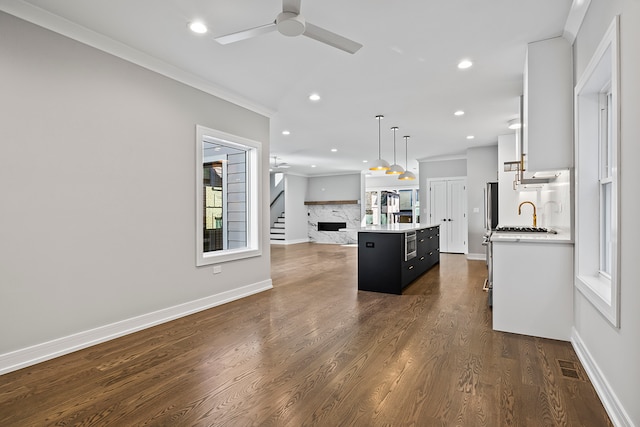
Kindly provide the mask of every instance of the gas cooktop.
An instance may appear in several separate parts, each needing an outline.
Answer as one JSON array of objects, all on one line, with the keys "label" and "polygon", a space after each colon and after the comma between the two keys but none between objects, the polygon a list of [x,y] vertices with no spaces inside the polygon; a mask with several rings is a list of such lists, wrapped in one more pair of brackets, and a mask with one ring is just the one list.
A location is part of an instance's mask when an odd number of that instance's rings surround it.
[{"label": "gas cooktop", "polygon": [[546,233],[557,234],[557,232],[553,230],[547,228],[539,227],[515,226],[499,226],[494,230],[497,232],[503,232],[526,233],[533,232],[542,233]]}]

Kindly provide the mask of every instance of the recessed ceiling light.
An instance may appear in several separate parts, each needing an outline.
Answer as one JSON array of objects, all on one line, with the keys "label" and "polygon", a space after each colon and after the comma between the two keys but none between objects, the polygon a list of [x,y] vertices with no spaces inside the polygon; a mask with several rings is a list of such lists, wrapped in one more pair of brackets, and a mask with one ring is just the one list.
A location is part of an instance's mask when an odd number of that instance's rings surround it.
[{"label": "recessed ceiling light", "polygon": [[283,130],[282,133],[282,135],[290,135],[290,131],[288,130]]},{"label": "recessed ceiling light", "polygon": [[465,69],[470,68],[473,64],[470,60],[466,60],[466,59],[459,62],[458,67],[460,69]]},{"label": "recessed ceiling light", "polygon": [[189,23],[189,29],[194,32],[198,34],[203,34],[207,32],[208,31],[207,27],[204,23],[196,21],[197,22],[193,22]]},{"label": "recessed ceiling light", "polygon": [[316,168],[318,166],[314,165],[311,165],[312,168]]},{"label": "recessed ceiling light", "polygon": [[309,100],[314,101],[319,101],[321,99],[319,94],[315,93],[313,93],[309,95]]},{"label": "recessed ceiling light", "polygon": [[335,148],[332,148],[331,151],[332,152],[336,152],[339,151]]},{"label": "recessed ceiling light", "polygon": [[465,114],[465,112],[461,110],[457,110],[459,111],[455,111],[454,114],[456,116],[461,116]]},{"label": "recessed ceiling light", "polygon": [[476,138],[472,135],[469,135],[465,138],[470,140]]},{"label": "recessed ceiling light", "polygon": [[363,160],[363,163],[368,163],[368,160]]}]

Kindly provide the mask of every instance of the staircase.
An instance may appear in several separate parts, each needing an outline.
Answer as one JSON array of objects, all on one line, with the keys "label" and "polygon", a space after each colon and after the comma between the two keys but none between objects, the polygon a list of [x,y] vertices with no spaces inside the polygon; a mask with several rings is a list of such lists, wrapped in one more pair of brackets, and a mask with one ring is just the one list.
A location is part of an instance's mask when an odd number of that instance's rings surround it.
[{"label": "staircase", "polygon": [[273,224],[272,228],[270,230],[270,241],[285,241],[285,213],[283,212],[276,220]]}]

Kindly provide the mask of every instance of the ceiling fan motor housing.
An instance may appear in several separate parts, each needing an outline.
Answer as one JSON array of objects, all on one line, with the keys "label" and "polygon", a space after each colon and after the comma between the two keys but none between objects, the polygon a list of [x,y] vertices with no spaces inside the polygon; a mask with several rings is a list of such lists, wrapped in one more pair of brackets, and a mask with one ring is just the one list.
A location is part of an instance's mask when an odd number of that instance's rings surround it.
[{"label": "ceiling fan motor housing", "polygon": [[286,36],[298,36],[304,33],[305,29],[305,19],[301,15],[291,12],[282,12],[277,16],[276,20],[276,24],[278,31],[282,34]]}]

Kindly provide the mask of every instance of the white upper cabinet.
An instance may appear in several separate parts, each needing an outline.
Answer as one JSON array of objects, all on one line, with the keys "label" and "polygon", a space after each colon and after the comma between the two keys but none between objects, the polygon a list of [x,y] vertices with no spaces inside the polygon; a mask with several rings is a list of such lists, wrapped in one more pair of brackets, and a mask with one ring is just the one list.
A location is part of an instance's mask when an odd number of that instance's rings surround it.
[{"label": "white upper cabinet", "polygon": [[525,158],[525,170],[532,172],[550,170],[565,169],[573,166],[573,81],[571,44],[562,37],[528,43],[524,75],[523,143]]}]

